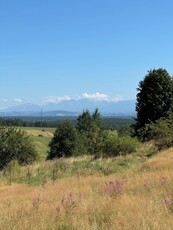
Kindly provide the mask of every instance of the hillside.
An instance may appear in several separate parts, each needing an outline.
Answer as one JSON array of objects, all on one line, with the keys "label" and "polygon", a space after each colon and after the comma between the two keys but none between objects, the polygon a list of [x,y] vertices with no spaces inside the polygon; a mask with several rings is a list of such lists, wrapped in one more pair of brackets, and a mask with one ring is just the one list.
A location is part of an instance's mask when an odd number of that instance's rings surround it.
[{"label": "hillside", "polygon": [[45,159],[47,155],[47,153],[49,149],[48,145],[52,138],[53,134],[55,130],[55,128],[45,128],[23,127],[19,127],[23,130],[27,132],[26,133],[30,136],[34,143],[37,151],[40,157],[40,158]]},{"label": "hillside", "polygon": [[[173,149],[168,149],[143,162],[134,164],[121,170],[119,170],[115,173],[108,175],[90,170],[81,173],[82,167],[78,172],[76,176],[69,176],[55,181],[47,180],[43,180],[41,184],[37,186],[30,186],[22,184],[17,184],[7,185],[8,180],[1,180],[5,176],[1,174],[0,201],[1,215],[0,219],[1,223],[1,229],[18,229],[82,229],[86,230],[97,229],[101,230],[110,229],[122,229],[126,230],[131,229],[142,230],[147,229],[158,230],[171,229],[173,225],[173,197],[172,199],[173,185],[172,181],[173,175]],[[68,166],[78,164],[82,159],[71,158],[59,163],[64,173],[68,172]],[[99,163],[106,168],[106,164],[109,165],[113,159],[107,160],[105,165],[103,158]],[[126,158],[120,158],[122,166],[125,159]],[[33,166],[34,170],[38,170],[38,166]],[[129,161],[132,156],[128,156],[126,160]],[[94,164],[94,161],[87,161]]]}]

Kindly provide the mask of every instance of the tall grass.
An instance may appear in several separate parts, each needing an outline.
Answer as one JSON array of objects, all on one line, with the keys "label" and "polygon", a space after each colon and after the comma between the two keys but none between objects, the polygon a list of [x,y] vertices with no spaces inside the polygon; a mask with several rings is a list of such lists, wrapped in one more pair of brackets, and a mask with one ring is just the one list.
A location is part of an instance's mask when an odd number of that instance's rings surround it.
[{"label": "tall grass", "polygon": [[[65,158],[61,158],[56,160],[50,161],[42,161],[38,163],[33,164],[22,167],[15,161],[9,163],[0,173],[0,181],[2,181],[6,184],[19,183],[23,183],[31,185],[39,185],[46,181],[52,181],[53,183],[57,180],[67,177],[78,176],[85,176],[92,175],[96,174],[101,176],[104,175],[106,176],[115,173],[120,172],[126,169],[134,167],[134,166],[143,162],[147,159],[148,153],[152,153],[156,150],[151,147],[145,147],[144,149],[140,147],[139,151],[132,154],[119,156],[115,157],[105,158],[98,158],[93,160],[93,156],[88,156]],[[144,152],[141,154],[142,150]]]},{"label": "tall grass", "polygon": [[[172,229],[173,223],[173,158],[173,149],[169,149],[148,160],[143,163],[137,164],[132,167],[125,170],[121,170],[109,175],[97,171],[94,173],[86,173],[71,174],[74,176],[62,177],[57,180],[53,180],[44,181],[36,186],[32,186],[21,184],[15,184],[7,185],[1,179],[0,194],[0,208],[1,212],[0,219],[0,229],[52,229],[72,229],[93,230],[97,229],[102,230],[116,229],[157,230]],[[74,161],[81,164],[82,160],[75,161],[71,159],[71,162],[66,161],[67,167],[63,169],[65,173],[68,171],[68,163],[73,165]]]}]

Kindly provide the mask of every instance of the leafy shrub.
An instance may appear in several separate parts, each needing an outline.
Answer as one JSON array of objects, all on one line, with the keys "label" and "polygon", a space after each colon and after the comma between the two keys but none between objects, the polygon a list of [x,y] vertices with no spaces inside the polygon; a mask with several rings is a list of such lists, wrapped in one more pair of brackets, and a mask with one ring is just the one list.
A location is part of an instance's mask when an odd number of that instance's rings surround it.
[{"label": "leafy shrub", "polygon": [[123,155],[131,153],[135,151],[139,145],[139,141],[136,139],[129,136],[120,136],[115,132],[108,132],[108,134],[105,138],[103,144],[103,152],[104,156],[112,156]]},{"label": "leafy shrub", "polygon": [[31,163],[35,160],[37,159],[37,153],[36,153],[34,145],[25,132],[21,130],[14,127],[0,127],[0,168],[2,168],[12,161],[15,160],[19,162],[19,164],[26,164]]},{"label": "leafy shrub", "polygon": [[50,151],[48,156],[47,159],[51,159],[63,157],[63,156],[68,157],[72,156],[77,150],[77,132],[73,124],[69,121],[65,121],[59,124],[49,145],[50,147]]},{"label": "leafy shrub", "polygon": [[127,136],[132,136],[134,132],[134,128],[132,127],[135,125],[130,124],[132,125],[127,125],[121,126],[121,127],[116,130],[118,130],[118,134],[120,135]]},{"label": "leafy shrub", "polygon": [[147,140],[154,140],[154,142],[156,146],[159,150],[166,148],[171,147],[173,146],[173,118],[171,117],[170,117],[166,119],[164,118],[162,118],[158,120],[154,123],[147,125],[146,124],[145,131],[147,135]]}]

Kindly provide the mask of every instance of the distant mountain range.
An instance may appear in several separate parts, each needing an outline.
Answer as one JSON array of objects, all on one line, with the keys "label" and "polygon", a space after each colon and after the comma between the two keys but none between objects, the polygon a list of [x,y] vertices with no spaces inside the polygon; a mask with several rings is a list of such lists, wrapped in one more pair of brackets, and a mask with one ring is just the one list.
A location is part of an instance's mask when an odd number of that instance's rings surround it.
[{"label": "distant mountain range", "polygon": [[72,99],[70,100],[65,100],[58,103],[52,103],[42,106],[37,105],[30,103],[26,103],[21,105],[15,106],[10,107],[2,110],[0,110],[0,116],[75,116],[79,115],[82,111],[87,109],[92,112],[97,108],[98,108],[102,116],[131,116],[135,115],[135,100],[127,100],[115,102],[109,101],[97,101],[86,99],[76,100]]}]

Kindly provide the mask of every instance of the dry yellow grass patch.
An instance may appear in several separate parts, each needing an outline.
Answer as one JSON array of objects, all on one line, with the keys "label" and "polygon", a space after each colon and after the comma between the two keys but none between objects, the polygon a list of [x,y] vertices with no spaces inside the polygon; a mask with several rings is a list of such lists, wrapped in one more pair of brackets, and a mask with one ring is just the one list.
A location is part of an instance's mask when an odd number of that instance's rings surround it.
[{"label": "dry yellow grass patch", "polygon": [[[170,149],[159,154],[145,163],[130,170],[130,169],[123,172],[108,176],[104,176],[94,175],[90,176],[65,178],[54,183],[49,183],[36,187],[22,185],[0,186],[0,229],[14,229],[18,230],[44,229],[54,229],[99,230],[109,230],[113,229],[120,230],[150,230],[171,230],[173,225],[173,150]],[[122,195],[116,187],[114,193],[105,190],[107,181],[108,185],[110,181],[114,183],[117,181],[122,182],[124,186],[120,188]]]}]

